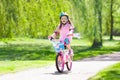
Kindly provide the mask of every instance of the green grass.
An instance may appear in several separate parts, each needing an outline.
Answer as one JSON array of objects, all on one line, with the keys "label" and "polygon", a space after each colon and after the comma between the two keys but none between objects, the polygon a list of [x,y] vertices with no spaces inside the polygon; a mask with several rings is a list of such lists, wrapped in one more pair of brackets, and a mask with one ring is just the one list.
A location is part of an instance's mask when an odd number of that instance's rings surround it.
[{"label": "green grass", "polygon": [[[17,39],[19,40],[15,39],[16,40],[12,39],[14,40],[9,41],[11,40],[6,41],[6,40],[2,42],[0,42],[1,43],[0,50],[0,60],[13,60],[11,61],[18,60],[54,60],[56,55],[52,46],[50,42],[50,41],[42,39]],[[103,47],[101,48],[91,48],[91,43],[86,40],[82,39],[78,40],[74,39],[72,43],[72,48],[74,49],[75,57],[74,55],[74,60],[83,59],[81,58],[90,57],[97,56],[97,55],[109,53],[116,51],[120,51],[120,45],[118,43],[120,42],[117,40],[110,41],[108,40],[104,40],[103,45]]]},{"label": "green grass", "polygon": [[4,74],[10,72],[14,72],[26,69],[35,68],[41,67],[44,66],[53,64],[53,61],[45,61],[33,60],[35,61],[31,60],[33,61],[0,61],[0,74]]},{"label": "green grass", "polygon": [[93,77],[88,80],[120,80],[120,63],[117,63],[117,64],[110,66],[101,71]]},{"label": "green grass", "polygon": [[[1,42],[0,51],[0,60],[54,60],[56,55],[54,51],[50,42],[51,41],[39,39],[28,39],[22,40],[24,39],[20,39],[16,40],[18,39],[13,40],[15,39],[11,40],[10,42],[10,40]],[[102,54],[111,53],[115,51],[120,51],[120,47],[119,42],[118,40],[108,41],[110,40],[104,40],[103,45],[103,47],[101,48],[92,48],[90,47],[91,43],[87,41],[82,39],[78,40],[74,39],[72,43],[72,47],[74,50],[75,55],[74,60],[83,59],[81,58],[90,57],[96,56]]]},{"label": "green grass", "polygon": [[0,46],[0,52],[1,50],[0,55],[0,60],[53,60],[53,57],[55,57],[55,55],[54,51],[51,46],[52,46],[48,40],[44,40],[35,39],[27,41],[26,40],[22,41],[8,41],[3,45]]},{"label": "green grass", "polygon": [[55,56],[55,54],[52,48],[51,49],[51,45],[49,41],[48,40],[30,39],[14,39],[10,40],[6,39],[5,40],[1,40],[0,45],[0,74],[4,74],[10,72],[14,72],[30,68],[34,68],[43,66],[47,65],[52,64],[54,63],[53,59]]},{"label": "green grass", "polygon": [[[24,67],[26,66],[26,68],[32,65],[33,64],[36,65],[40,66],[44,64],[39,63],[39,61],[47,61],[51,60],[54,61],[55,59],[56,54],[55,53],[51,43],[50,42],[50,41],[43,39],[36,39],[20,38],[15,38],[11,39],[2,39],[0,42],[0,64],[3,63],[0,66],[0,73],[6,72],[4,73],[9,72],[16,71],[20,69],[21,71],[22,66]],[[73,40],[71,45],[74,50],[74,55],[75,53],[74,60],[78,60],[83,58],[97,56],[97,55],[106,54],[118,51],[120,51],[120,42],[117,37],[117,40],[113,40],[111,41],[105,37],[105,40],[103,42],[103,47],[101,48],[91,48],[91,44],[88,40],[82,39],[79,40],[75,39]],[[15,64],[19,64],[19,62],[21,66],[18,66]],[[28,66],[27,66],[23,63],[28,64]],[[7,63],[8,65],[5,68],[5,66]],[[17,70],[16,67],[16,65],[17,66]],[[32,64],[30,64],[31,62]],[[29,62],[30,60],[30,63]]]},{"label": "green grass", "polygon": [[74,55],[74,60],[76,60],[88,57],[92,57],[105,54],[111,54],[112,52],[116,52],[120,51],[120,39],[119,41],[120,37],[118,38],[119,37],[116,38],[115,36],[114,40],[109,40],[108,36],[107,38],[106,36],[105,39],[103,41],[103,47],[99,48],[93,48],[89,45],[91,45],[91,43],[87,41],[82,40],[84,41],[79,41],[79,44],[77,45],[78,42],[76,41],[73,42],[77,42],[73,44],[72,47],[74,49],[75,57]]}]

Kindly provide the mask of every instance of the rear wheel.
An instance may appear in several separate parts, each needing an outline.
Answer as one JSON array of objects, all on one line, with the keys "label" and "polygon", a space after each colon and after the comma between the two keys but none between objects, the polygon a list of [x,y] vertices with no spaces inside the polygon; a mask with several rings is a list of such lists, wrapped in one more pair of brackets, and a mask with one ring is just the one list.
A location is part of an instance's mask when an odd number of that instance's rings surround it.
[{"label": "rear wheel", "polygon": [[68,60],[66,64],[68,70],[70,71],[72,68],[72,60],[70,56],[68,56]]},{"label": "rear wheel", "polygon": [[64,68],[64,67],[63,55],[62,54],[58,54],[56,57],[56,67],[58,71],[59,72],[63,72]]}]

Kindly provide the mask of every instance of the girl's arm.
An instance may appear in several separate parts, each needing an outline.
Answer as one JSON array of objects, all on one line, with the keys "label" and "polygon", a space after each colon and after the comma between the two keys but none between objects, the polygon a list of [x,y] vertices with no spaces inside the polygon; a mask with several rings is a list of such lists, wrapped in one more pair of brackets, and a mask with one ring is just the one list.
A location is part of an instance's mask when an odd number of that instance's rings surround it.
[{"label": "girl's arm", "polygon": [[74,28],[71,24],[69,31],[68,36],[73,36],[74,30]]},{"label": "girl's arm", "polygon": [[59,31],[60,33],[59,25],[51,36],[54,38],[58,35],[59,35]]}]

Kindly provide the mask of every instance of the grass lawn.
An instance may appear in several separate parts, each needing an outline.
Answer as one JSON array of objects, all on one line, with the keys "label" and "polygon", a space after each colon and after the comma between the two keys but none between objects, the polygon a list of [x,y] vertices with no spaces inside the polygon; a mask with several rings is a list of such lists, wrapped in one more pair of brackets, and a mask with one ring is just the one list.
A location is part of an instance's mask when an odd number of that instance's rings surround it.
[{"label": "grass lawn", "polygon": [[117,63],[117,64],[110,66],[101,71],[93,77],[88,80],[120,80],[120,63]]},{"label": "grass lawn", "polygon": [[[52,63],[54,62],[56,54],[55,53],[51,43],[50,42],[50,41],[43,39],[38,39],[18,38],[14,38],[9,40],[7,39],[1,40],[0,43],[0,74],[3,73],[12,72],[27,68],[28,67],[29,69],[29,65],[31,67],[36,67],[31,65],[37,65],[38,67],[44,64],[40,61],[44,61],[46,65],[48,63],[50,63],[47,61],[52,61]],[[82,39],[79,40],[75,39],[73,40],[71,45],[74,50],[74,55],[75,53],[74,60],[78,60],[83,58],[96,56],[98,55],[111,53],[116,51],[120,51],[120,41],[118,37],[117,38],[116,40],[109,41],[107,37],[106,36],[103,42],[103,47],[99,48],[91,48],[91,44],[88,40]],[[23,65],[23,68],[22,67]]]},{"label": "grass lawn", "polygon": [[74,60],[76,60],[88,57],[93,57],[98,55],[109,54],[113,52],[115,52],[120,51],[120,37],[114,37],[114,40],[111,40],[110,42],[109,37],[104,37],[103,43],[103,47],[99,48],[91,48],[91,43],[86,40],[87,41],[83,40],[79,40],[81,41],[75,40],[73,41],[72,48],[74,49],[75,57],[74,55]]},{"label": "grass lawn", "polygon": [[30,61],[0,61],[0,74],[4,74],[10,72],[14,72],[26,69],[34,68],[43,67],[44,66],[53,64],[53,61],[45,61],[33,60],[35,61],[32,60]]}]

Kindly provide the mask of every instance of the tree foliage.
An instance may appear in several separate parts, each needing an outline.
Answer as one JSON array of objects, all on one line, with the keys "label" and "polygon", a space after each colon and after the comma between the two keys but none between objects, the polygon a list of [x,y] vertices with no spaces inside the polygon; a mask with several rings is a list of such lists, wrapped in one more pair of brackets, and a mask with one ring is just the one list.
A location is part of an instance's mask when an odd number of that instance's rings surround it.
[{"label": "tree foliage", "polygon": [[[48,34],[52,33],[56,26],[58,25],[59,21],[59,16],[60,12],[64,11],[68,11],[66,12],[70,13],[70,8],[72,8],[68,6],[70,5],[69,1],[59,0],[49,0],[51,1],[43,0],[0,0],[0,32],[0,37],[3,38],[10,37],[8,38],[15,37],[27,37],[36,38],[40,37],[41,38],[45,38]],[[68,3],[66,4],[65,4],[64,3]],[[63,6],[63,4],[65,5]]]},{"label": "tree foliage", "polygon": [[113,17],[114,22],[113,26],[114,26],[112,30],[113,30],[113,35],[120,35],[120,15],[119,17],[120,11],[120,1],[118,0],[113,0],[112,5],[112,15],[111,12],[111,0],[0,0],[0,38],[4,38],[21,37],[40,38],[45,38],[55,30],[56,26],[58,26],[59,22],[59,16],[60,12],[64,11],[68,13],[69,14],[72,21],[73,22],[77,32],[80,32],[83,37],[88,38],[89,38],[92,42],[95,38],[99,40],[96,41],[101,41],[101,35],[110,35],[111,33],[110,29],[111,27],[111,14]]}]

